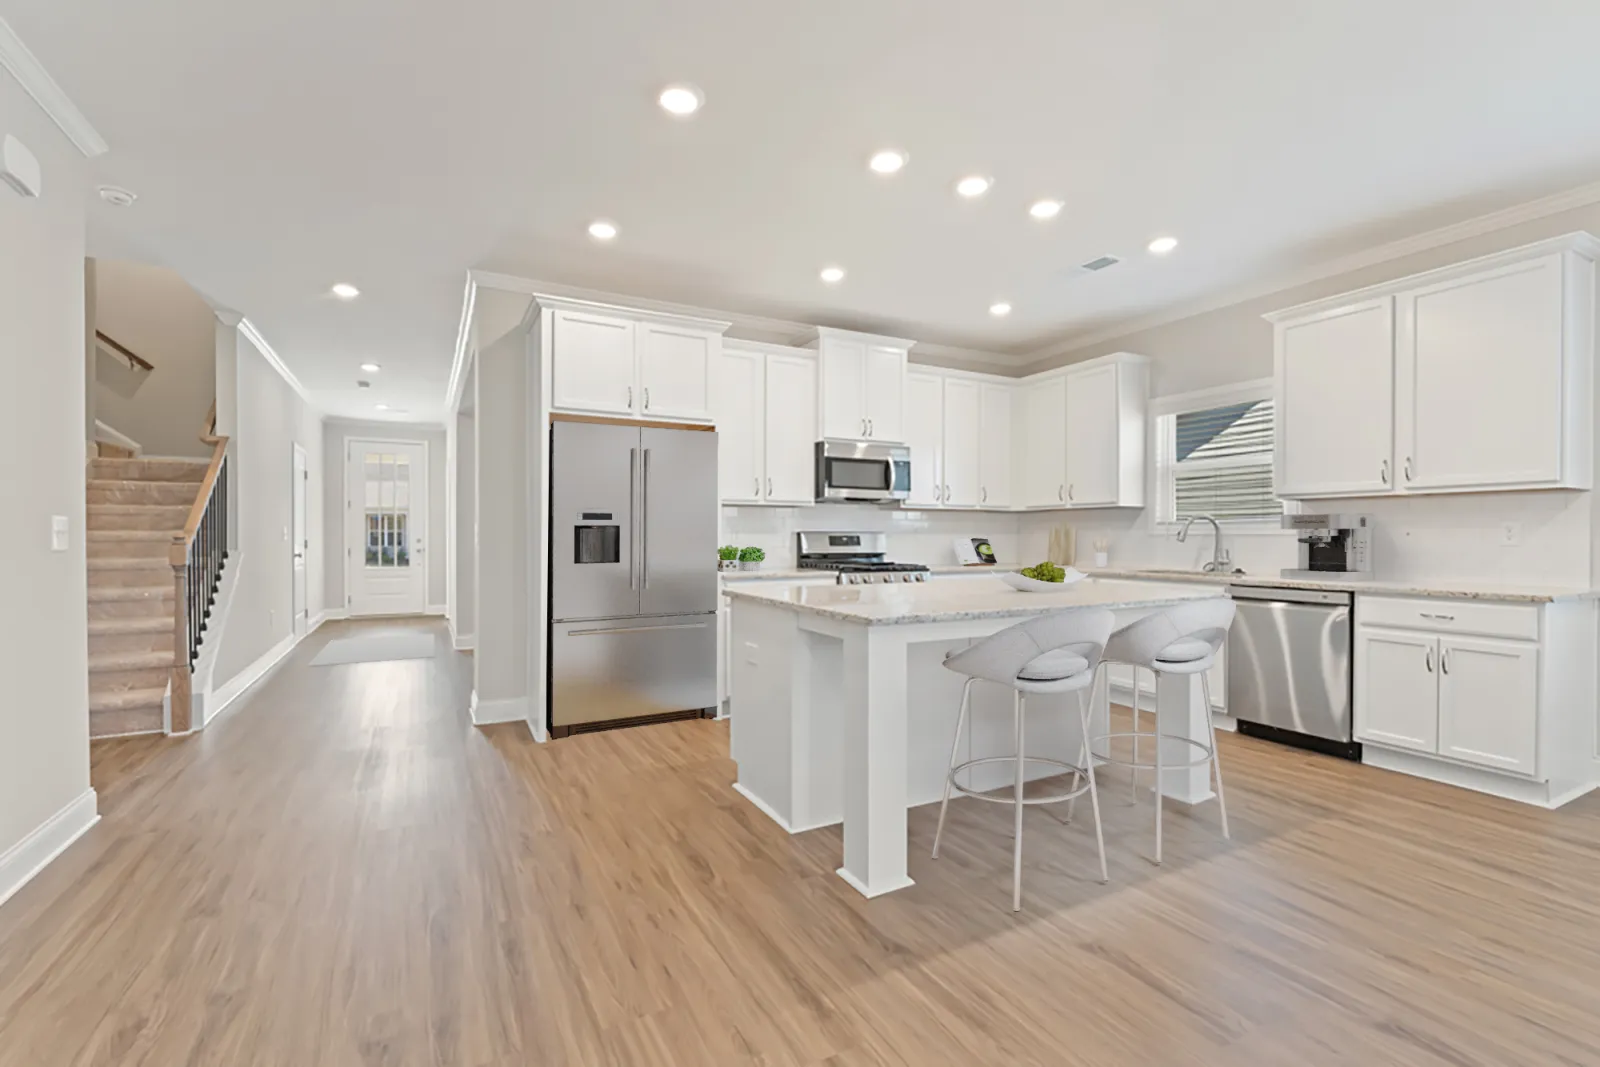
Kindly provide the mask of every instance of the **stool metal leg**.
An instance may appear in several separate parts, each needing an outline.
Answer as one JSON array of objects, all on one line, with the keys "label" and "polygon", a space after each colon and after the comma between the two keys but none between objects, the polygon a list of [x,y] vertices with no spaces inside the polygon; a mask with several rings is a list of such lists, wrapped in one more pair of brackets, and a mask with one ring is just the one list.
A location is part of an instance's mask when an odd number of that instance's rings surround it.
[{"label": "stool metal leg", "polygon": [[1025,770],[1024,749],[1024,696],[1020,690],[1014,691],[1015,741],[1016,762],[1014,795],[1015,809],[1014,840],[1014,871],[1013,912],[1021,910],[1022,847],[1022,831]]},{"label": "stool metal leg", "polygon": [[[1154,741],[1156,750],[1154,764],[1155,781],[1154,792],[1155,822],[1155,865],[1162,864],[1163,825],[1163,749],[1161,733],[1161,726],[1158,713]],[[1159,676],[1152,670],[1152,677],[1159,688]]]},{"label": "stool metal leg", "polygon": [[1085,740],[1083,750],[1088,756],[1085,767],[1094,820],[1102,883],[1107,883],[1109,879],[1092,754],[1089,754],[1087,739],[1090,727],[1089,720],[1088,702],[1080,691],[1080,720]]},{"label": "stool metal leg", "polygon": [[945,787],[931,857],[937,860],[953,783],[954,768],[958,760],[961,740],[969,710],[971,689],[975,678],[969,678],[964,686],[951,752]]},{"label": "stool metal leg", "polygon": [[[1140,668],[1134,665],[1132,672],[1132,695],[1133,737],[1133,763],[1139,762],[1140,744],[1140,706],[1139,702],[1140,686]],[[1140,770],[1136,767],[1130,767],[1130,801],[1137,805],[1137,794]]]},{"label": "stool metal leg", "polygon": [[1215,777],[1215,785],[1219,806],[1219,812],[1222,832],[1225,839],[1231,839],[1227,817],[1216,730],[1211,711],[1212,706],[1210,693],[1208,672],[1202,672],[1200,676],[1208,723],[1210,728],[1211,764]]}]

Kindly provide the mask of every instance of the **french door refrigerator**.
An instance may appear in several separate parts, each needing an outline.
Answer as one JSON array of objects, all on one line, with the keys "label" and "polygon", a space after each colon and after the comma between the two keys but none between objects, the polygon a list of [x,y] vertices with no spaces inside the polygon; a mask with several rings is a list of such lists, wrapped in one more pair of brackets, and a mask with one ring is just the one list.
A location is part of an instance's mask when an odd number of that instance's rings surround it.
[{"label": "french door refrigerator", "polygon": [[553,736],[623,725],[696,716],[714,710],[717,700],[717,433],[598,423],[559,421],[552,424],[551,559],[549,722]]}]

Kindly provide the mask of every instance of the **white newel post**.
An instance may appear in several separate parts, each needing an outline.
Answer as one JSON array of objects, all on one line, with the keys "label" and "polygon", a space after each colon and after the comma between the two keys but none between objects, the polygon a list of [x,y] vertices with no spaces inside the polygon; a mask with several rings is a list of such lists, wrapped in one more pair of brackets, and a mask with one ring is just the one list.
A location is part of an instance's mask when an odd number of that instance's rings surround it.
[{"label": "white newel post", "polygon": [[869,898],[913,885],[907,874],[907,647],[901,627],[854,625],[848,627],[843,639],[844,711],[844,865],[836,873]]}]

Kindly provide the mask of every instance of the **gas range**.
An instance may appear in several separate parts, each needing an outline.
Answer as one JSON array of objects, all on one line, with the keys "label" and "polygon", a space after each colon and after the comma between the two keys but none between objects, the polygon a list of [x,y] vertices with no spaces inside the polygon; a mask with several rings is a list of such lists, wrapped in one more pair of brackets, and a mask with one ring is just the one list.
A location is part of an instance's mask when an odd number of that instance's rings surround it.
[{"label": "gas range", "polygon": [[927,581],[928,568],[920,564],[898,563],[886,560],[886,535],[881,533],[838,531],[820,531],[798,533],[798,568],[836,573],[838,584],[872,584]]}]

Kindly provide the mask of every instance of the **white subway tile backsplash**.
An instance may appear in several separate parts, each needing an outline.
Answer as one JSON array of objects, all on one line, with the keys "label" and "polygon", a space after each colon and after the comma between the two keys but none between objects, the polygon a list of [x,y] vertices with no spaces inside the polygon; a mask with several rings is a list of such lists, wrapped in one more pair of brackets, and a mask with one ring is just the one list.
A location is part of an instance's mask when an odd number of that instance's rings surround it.
[{"label": "white subway tile backsplash", "polygon": [[1020,515],[1014,513],[933,511],[841,504],[826,504],[804,507],[723,507],[721,544],[761,547],[776,566],[794,566],[796,551],[795,534],[801,531],[854,530],[888,533],[888,556],[897,561],[935,565],[956,563],[953,538],[987,537],[1000,560],[1010,562],[1018,560]]}]

